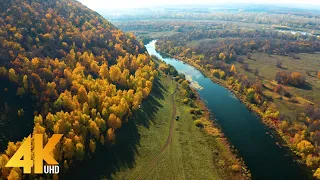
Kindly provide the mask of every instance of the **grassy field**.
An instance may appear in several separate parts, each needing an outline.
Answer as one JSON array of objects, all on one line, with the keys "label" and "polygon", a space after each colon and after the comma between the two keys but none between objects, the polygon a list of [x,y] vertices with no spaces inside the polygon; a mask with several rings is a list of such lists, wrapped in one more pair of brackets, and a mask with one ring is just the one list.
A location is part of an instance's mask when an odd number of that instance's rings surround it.
[{"label": "grassy field", "polygon": [[[149,125],[138,125],[138,129],[141,136],[140,143],[134,156],[135,162],[134,166],[130,168],[124,166],[111,176],[115,179],[203,179],[230,179],[232,176],[241,178],[231,171],[228,163],[233,161],[227,158],[234,158],[226,153],[224,148],[219,140],[212,136],[207,135],[201,130],[195,126],[189,113],[190,107],[182,103],[181,97],[178,90],[175,96],[175,103],[177,106],[177,113],[180,117],[179,121],[174,121],[172,139],[167,148],[161,153],[161,151],[168,138],[172,113],[173,109],[171,101],[171,95],[174,91],[177,83],[172,81],[170,77],[162,77],[158,86],[162,88],[156,88],[159,94],[152,93],[159,108],[150,121]],[[149,111],[148,109],[154,107],[143,105],[140,111]],[[158,155],[158,158],[153,158]]]},{"label": "grassy field", "polygon": [[[282,113],[289,114],[294,110],[301,110],[308,104],[320,104],[320,79],[316,77],[316,72],[320,71],[320,54],[299,54],[300,59],[295,59],[285,56],[272,55],[270,56],[264,53],[253,53],[253,59],[248,59],[244,56],[244,62],[249,64],[249,71],[245,71],[240,63],[235,63],[237,71],[246,74],[250,79],[254,79],[258,78],[253,73],[255,69],[259,69],[259,75],[263,80],[264,85],[271,89],[275,87],[276,83],[274,80],[277,71],[285,71],[292,72],[294,71],[301,72],[306,78],[308,85],[306,88],[299,88],[291,86],[283,86],[298,99],[298,103],[292,103],[288,101],[288,99],[281,97],[276,93],[267,89],[264,92],[264,94],[273,97],[275,103]],[[278,61],[282,62],[282,68],[276,67],[277,60]],[[311,76],[305,73],[309,71],[312,72]]]}]

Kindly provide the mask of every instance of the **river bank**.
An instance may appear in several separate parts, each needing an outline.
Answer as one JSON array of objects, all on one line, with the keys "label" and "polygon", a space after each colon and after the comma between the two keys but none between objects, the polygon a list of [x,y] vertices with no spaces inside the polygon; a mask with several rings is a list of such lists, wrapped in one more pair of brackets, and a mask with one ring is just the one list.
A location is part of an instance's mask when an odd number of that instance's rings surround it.
[{"label": "river bank", "polygon": [[251,176],[250,170],[249,170],[244,161],[239,154],[237,150],[229,141],[225,136],[223,133],[221,128],[217,122],[214,116],[204,102],[200,97],[200,96],[196,89],[191,87],[191,88],[193,92],[196,96],[196,98],[195,102],[200,109],[204,112],[204,124],[206,124],[203,128],[204,132],[209,135],[218,138],[218,139],[227,150],[229,153],[234,155],[234,159],[240,163],[243,172],[243,176],[249,179]]},{"label": "river bank", "polygon": [[[226,88],[227,89],[237,97],[247,108],[249,110],[259,117],[260,120],[269,128],[270,132],[268,135],[276,140],[275,144],[281,148],[283,148],[287,149],[290,154],[294,159],[308,175],[310,179],[314,179],[311,171],[302,161],[301,163],[302,159],[296,152],[295,154],[295,149],[288,143],[284,137],[284,135],[278,127],[276,123],[268,118],[264,117],[264,113],[256,106],[252,104],[246,99],[246,95],[239,92],[235,90],[232,86],[228,84],[225,80],[219,79],[209,74],[206,70],[199,66],[195,63],[191,61],[185,60],[184,58],[177,56],[173,56],[173,58],[177,59],[195,68],[201,72],[204,75],[214,82]],[[162,54],[167,57],[171,57],[170,55],[162,52],[159,49],[155,48],[160,52],[158,53]]]},{"label": "river bank", "polygon": [[[242,174],[242,178],[249,179],[251,178],[251,174],[237,150],[232,145],[228,140],[225,135],[222,131],[213,114],[206,105],[204,101],[197,90],[202,90],[203,88],[196,82],[192,80],[191,76],[181,77],[175,76],[170,74],[164,67],[168,67],[165,62],[154,56],[153,55],[153,59],[156,63],[159,68],[160,75],[168,76],[175,80],[179,84],[176,89],[176,102],[181,104],[177,107],[189,106],[190,109],[188,113],[183,113],[183,115],[191,115],[191,118],[195,121],[191,124],[198,127],[201,132],[204,133],[204,138],[207,136],[213,139],[212,140],[216,141],[216,145],[220,150],[219,152],[214,149],[213,153],[216,157],[219,153],[224,157],[223,161],[226,161],[226,164],[230,164],[226,167],[231,170],[236,176],[232,177],[239,177],[239,173]],[[189,87],[193,98],[189,98],[189,96],[183,93],[185,89],[184,89],[182,84],[186,79],[189,83]],[[226,168],[224,164],[220,168]],[[174,68],[173,72],[178,71],[173,67]],[[219,165],[222,162],[217,161]],[[180,111],[179,115],[182,115]],[[179,119],[176,121],[180,121]]]},{"label": "river bank", "polygon": [[[254,110],[254,107],[243,104],[244,99],[229,86],[222,81],[217,81],[207,77],[210,77],[205,73],[201,73],[201,68],[191,66],[185,61],[180,61],[170,58],[163,58],[160,54],[155,51],[155,40],[146,46],[149,53],[163,59],[168,63],[177,68],[177,70],[191,76],[199,85],[203,87],[203,90],[198,90],[202,99],[205,101],[211,111],[216,115],[218,123],[227,137],[239,152],[240,156],[244,159],[251,172],[253,179],[306,179],[311,175],[306,175],[306,172],[301,170],[301,166],[294,162],[288,151],[284,148],[280,147],[275,139],[270,137],[270,129],[255,115],[248,111],[248,107]],[[225,85],[229,90],[222,88]],[[176,58],[181,60],[178,56]],[[217,84],[213,82],[219,82]],[[232,89],[233,93],[230,92]]]}]

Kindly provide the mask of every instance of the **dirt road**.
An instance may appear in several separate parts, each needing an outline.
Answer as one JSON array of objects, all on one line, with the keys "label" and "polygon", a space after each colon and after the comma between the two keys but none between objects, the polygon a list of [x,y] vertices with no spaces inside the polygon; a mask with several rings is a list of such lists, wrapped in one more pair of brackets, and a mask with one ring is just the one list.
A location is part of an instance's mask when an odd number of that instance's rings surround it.
[{"label": "dirt road", "polygon": [[139,180],[144,178],[150,170],[152,170],[158,162],[160,157],[167,148],[171,143],[173,135],[174,126],[176,115],[176,109],[175,98],[175,94],[177,90],[177,87],[174,92],[171,95],[171,101],[173,106],[173,110],[171,119],[169,133],[166,142],[161,149],[160,152],[155,155],[146,165],[143,169],[138,175],[139,176],[132,178]]}]

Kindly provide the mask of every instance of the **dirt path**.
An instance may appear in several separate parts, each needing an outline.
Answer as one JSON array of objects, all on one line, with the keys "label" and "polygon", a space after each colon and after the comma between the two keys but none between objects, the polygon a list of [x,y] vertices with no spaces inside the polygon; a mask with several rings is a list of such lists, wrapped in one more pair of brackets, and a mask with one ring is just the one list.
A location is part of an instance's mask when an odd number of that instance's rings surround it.
[{"label": "dirt path", "polygon": [[174,125],[176,114],[176,113],[175,94],[177,90],[177,86],[175,90],[171,95],[171,101],[173,105],[173,110],[170,125],[169,134],[166,142],[161,149],[162,150],[158,153],[152,158],[138,175],[139,176],[132,178],[135,179],[139,180],[142,179],[147,175],[147,173],[151,171],[151,169],[155,167],[156,164],[157,166],[160,157],[167,148],[171,143],[173,135]]}]

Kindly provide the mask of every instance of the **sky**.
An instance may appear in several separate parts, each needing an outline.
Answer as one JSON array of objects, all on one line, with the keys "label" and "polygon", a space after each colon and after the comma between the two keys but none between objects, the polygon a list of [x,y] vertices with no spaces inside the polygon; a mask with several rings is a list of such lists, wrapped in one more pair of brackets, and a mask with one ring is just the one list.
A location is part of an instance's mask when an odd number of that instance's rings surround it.
[{"label": "sky", "polygon": [[211,5],[222,3],[220,2],[229,3],[255,3],[259,2],[260,4],[267,3],[282,4],[301,5],[305,5],[309,6],[314,5],[320,6],[320,0],[223,0],[225,1],[217,0],[78,0],[88,7],[94,10],[111,9],[118,9],[127,8],[125,9],[133,8],[154,7],[162,5],[171,5],[194,4],[213,4]]}]

